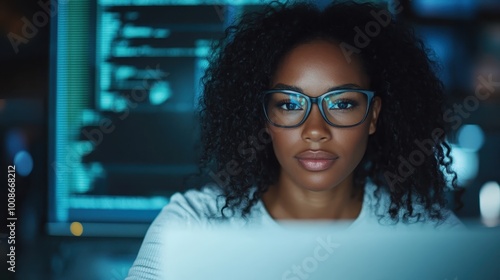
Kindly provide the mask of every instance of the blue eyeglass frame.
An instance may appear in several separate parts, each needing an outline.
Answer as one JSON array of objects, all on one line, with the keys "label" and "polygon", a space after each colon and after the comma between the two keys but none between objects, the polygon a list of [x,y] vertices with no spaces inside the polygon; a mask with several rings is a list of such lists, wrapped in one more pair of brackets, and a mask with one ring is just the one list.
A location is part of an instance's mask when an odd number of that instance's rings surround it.
[{"label": "blue eyeglass frame", "polygon": [[[261,100],[266,118],[268,122],[277,127],[288,128],[295,128],[300,126],[306,121],[309,116],[310,112],[312,108],[312,104],[316,104],[323,118],[330,126],[342,128],[353,127],[359,125],[365,121],[367,117],[369,111],[372,105],[373,98],[375,95],[375,91],[363,89],[352,89],[338,89],[326,92],[321,95],[317,97],[312,97],[300,92],[292,90],[284,89],[276,89],[264,91]],[[325,96],[333,94],[335,95],[353,91],[365,94],[367,98],[368,105],[364,116],[362,120],[355,124],[346,126],[333,124],[333,123],[329,121],[325,114],[322,106],[320,106]],[[272,122],[267,114],[266,106],[265,102],[266,96],[273,93],[281,93],[294,94],[302,96],[308,101],[308,106],[305,113],[304,117],[298,124],[291,126],[278,125]]]}]

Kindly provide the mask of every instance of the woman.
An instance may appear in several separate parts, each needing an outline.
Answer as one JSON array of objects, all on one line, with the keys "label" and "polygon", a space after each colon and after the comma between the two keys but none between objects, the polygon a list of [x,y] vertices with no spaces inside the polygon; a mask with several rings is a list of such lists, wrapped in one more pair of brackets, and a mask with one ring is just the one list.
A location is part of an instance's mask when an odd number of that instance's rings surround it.
[{"label": "woman", "polygon": [[457,177],[450,167],[449,147],[444,140],[448,125],[441,116],[444,104],[442,85],[434,73],[434,64],[428,57],[422,43],[409,28],[391,18],[389,13],[370,4],[338,3],[321,10],[306,4],[284,5],[276,4],[259,13],[245,15],[239,24],[228,29],[226,39],[219,46],[204,77],[204,93],[201,100],[202,139],[204,146],[202,164],[214,183],[202,189],[174,195],[150,228],[138,257],[130,273],[130,278],[154,272],[155,256],[162,248],[156,243],[169,228],[178,224],[209,226],[222,224],[278,226],[284,220],[315,220],[350,223],[349,229],[359,229],[368,226],[395,228],[433,226],[441,229],[461,226],[460,221],[449,211],[445,209],[447,184],[457,191],[456,178],[447,183],[445,173]]}]

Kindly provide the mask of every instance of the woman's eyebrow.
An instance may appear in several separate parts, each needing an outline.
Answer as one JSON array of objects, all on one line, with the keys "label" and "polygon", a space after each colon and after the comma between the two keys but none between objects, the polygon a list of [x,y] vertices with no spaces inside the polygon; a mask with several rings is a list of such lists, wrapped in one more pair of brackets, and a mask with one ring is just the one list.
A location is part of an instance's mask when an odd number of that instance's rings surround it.
[{"label": "woman's eyebrow", "polygon": [[[356,84],[352,83],[347,83],[349,84],[344,84],[336,86],[330,88],[325,92],[328,92],[340,89],[361,89],[362,87]],[[272,88],[275,89],[280,89],[291,90],[303,93],[304,92],[302,88],[296,86],[284,84],[282,83],[278,83]]]},{"label": "woman's eyebrow", "polygon": [[277,89],[290,90],[299,92],[303,93],[303,91],[300,87],[289,85],[288,85],[281,83],[277,83],[273,88],[273,89]]},{"label": "woman's eyebrow", "polygon": [[332,87],[327,90],[327,92],[328,92],[341,89],[361,89],[362,87],[356,84],[352,83],[347,83],[349,84],[344,84],[337,86]]}]

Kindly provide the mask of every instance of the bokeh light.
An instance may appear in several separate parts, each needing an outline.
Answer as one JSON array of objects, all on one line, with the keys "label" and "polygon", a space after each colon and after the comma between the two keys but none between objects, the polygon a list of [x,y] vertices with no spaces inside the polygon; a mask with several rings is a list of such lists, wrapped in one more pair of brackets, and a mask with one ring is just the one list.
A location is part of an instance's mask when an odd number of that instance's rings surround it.
[{"label": "bokeh light", "polygon": [[479,125],[472,124],[468,124],[461,127],[458,132],[458,143],[460,147],[468,150],[473,152],[477,152],[484,144],[484,133]]},{"label": "bokeh light", "polygon": [[70,230],[73,235],[76,236],[81,236],[83,233],[83,225],[79,222],[72,222],[70,226]]},{"label": "bokeh light", "polygon": [[[471,181],[475,179],[478,173],[479,169],[479,157],[477,153],[463,148],[459,146],[455,145],[451,145],[452,150],[451,155],[453,159],[452,168],[457,174],[458,177],[457,180],[458,185],[463,186],[467,186]],[[449,181],[451,181],[452,177],[451,175],[447,175]]]},{"label": "bokeh light", "polygon": [[172,95],[172,91],[169,83],[167,82],[158,82],[152,86],[149,96],[150,103],[153,105],[159,105],[170,99]]},{"label": "bokeh light", "polygon": [[22,176],[27,176],[32,172],[33,166],[33,161],[32,157],[30,153],[24,150],[17,152],[14,158],[14,164],[16,167],[16,173]]},{"label": "bokeh light", "polygon": [[481,215],[483,222],[486,226],[495,226],[499,224],[500,218],[500,185],[496,182],[491,181],[484,184],[481,189],[479,195],[480,209]]},{"label": "bokeh light", "polygon": [[6,149],[9,156],[12,158],[20,151],[26,149],[27,145],[27,140],[25,135],[23,131],[19,129],[12,129],[6,133],[5,142]]}]

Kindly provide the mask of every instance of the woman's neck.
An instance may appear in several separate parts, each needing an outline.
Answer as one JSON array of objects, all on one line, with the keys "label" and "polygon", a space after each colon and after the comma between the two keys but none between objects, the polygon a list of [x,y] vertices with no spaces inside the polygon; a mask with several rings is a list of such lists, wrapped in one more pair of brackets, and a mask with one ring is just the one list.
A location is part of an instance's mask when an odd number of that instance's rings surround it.
[{"label": "woman's neck", "polygon": [[297,187],[292,184],[283,182],[282,181],[270,186],[268,191],[264,193],[262,199],[265,206],[270,215],[276,220],[353,220],[358,217],[362,207],[364,190],[353,193],[353,183],[352,176],[351,176],[338,185],[328,190],[322,191],[312,191],[302,188]]}]

